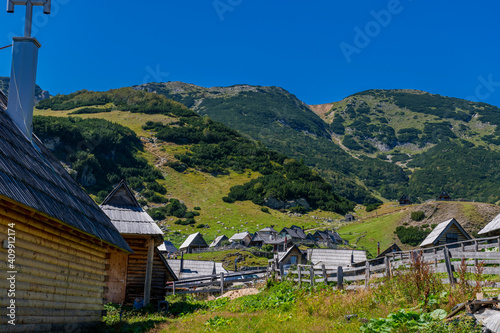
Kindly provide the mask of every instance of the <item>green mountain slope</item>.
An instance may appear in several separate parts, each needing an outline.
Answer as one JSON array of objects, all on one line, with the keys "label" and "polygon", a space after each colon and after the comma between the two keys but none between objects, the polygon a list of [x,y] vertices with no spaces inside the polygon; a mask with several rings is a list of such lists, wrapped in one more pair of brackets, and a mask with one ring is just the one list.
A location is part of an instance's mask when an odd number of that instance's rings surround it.
[{"label": "green mountain slope", "polygon": [[364,158],[364,163],[348,154],[332,141],[329,127],[324,121],[293,95],[279,87],[257,87],[245,85],[205,88],[179,82],[145,84],[134,88],[154,92],[183,103],[201,115],[206,115],[213,119],[221,122],[262,143],[271,149],[299,160],[303,159],[305,163],[317,169],[333,186],[336,192],[349,199],[361,203],[373,203],[378,201],[373,194],[374,187],[380,187],[379,182],[382,178],[395,185],[406,182],[407,178],[400,168],[373,158]]},{"label": "green mountain slope", "polygon": [[229,87],[205,88],[179,82],[145,84],[134,88],[158,93],[183,103],[199,114],[206,115],[235,129],[277,151],[299,159],[318,170],[334,187],[336,192],[359,203],[375,203],[375,198],[396,199],[402,194],[408,194],[417,202],[435,198],[443,189],[451,193],[453,197],[494,203],[500,200],[497,160],[500,142],[500,109],[484,103],[477,103],[411,90],[370,90],[352,95],[339,102],[307,108],[299,99],[281,88],[240,85]]},{"label": "green mountain slope", "polygon": [[[41,102],[35,111],[34,131],[59,158],[98,203],[118,180],[125,177],[137,194],[141,202],[178,243],[182,240],[175,232],[186,235],[198,230],[207,235],[207,241],[223,232],[230,236],[238,230],[255,231],[265,226],[273,225],[277,228],[297,224],[310,228],[332,225],[327,220],[340,219],[340,215],[354,208],[353,204],[332,192],[331,186],[309,168],[300,162],[269,150],[261,144],[242,136],[237,132],[206,117],[201,117],[180,104],[159,95],[129,88],[124,88],[103,92],[80,91],[69,95],[59,95]],[[264,208],[267,199],[285,203],[296,202],[301,206],[289,210],[301,212],[308,208],[319,209],[310,215],[292,214]]]},{"label": "green mountain slope", "polygon": [[333,103],[328,112],[321,115],[332,128],[334,140],[342,144],[351,155],[377,157],[402,167],[410,177],[405,192],[415,199],[425,200],[434,197],[444,189],[452,193],[453,197],[494,203],[500,200],[498,166],[500,144],[500,108],[483,103],[476,103],[414,90],[370,90],[350,96],[339,102]]}]

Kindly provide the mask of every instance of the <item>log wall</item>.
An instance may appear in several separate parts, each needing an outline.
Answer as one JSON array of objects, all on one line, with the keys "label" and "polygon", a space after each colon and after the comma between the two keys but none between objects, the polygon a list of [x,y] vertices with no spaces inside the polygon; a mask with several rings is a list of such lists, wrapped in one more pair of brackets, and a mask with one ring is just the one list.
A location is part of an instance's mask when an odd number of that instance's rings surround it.
[{"label": "log wall", "polygon": [[[134,236],[122,235],[132,249],[135,253],[129,255],[127,273],[127,283],[125,300],[125,304],[133,304],[136,298],[144,298],[144,286],[146,274],[146,268],[148,252],[148,237],[152,236]],[[155,251],[154,255],[151,288],[150,302],[153,306],[157,305],[159,300],[164,300],[166,282],[172,280],[164,263],[161,259],[159,251]]]},{"label": "log wall", "polygon": [[[8,297],[6,285],[8,272],[13,270],[7,260],[8,250],[0,246],[0,301],[0,332],[70,331],[77,332],[89,324],[101,321],[102,317],[106,270],[106,253],[110,248],[104,244],[95,244],[96,239],[53,221],[46,217],[16,205],[1,200],[0,205],[0,242],[7,240],[8,228],[15,230],[15,270],[16,284],[15,297]],[[7,324],[6,308],[11,300],[15,299],[16,313],[15,326]],[[15,224],[13,229],[8,226],[13,223]]]}]

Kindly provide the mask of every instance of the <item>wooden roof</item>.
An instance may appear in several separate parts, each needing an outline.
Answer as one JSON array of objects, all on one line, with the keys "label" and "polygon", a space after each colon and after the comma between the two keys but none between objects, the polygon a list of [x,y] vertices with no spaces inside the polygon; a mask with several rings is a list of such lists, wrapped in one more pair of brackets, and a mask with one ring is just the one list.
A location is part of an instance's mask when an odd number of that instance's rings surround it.
[{"label": "wooden roof", "polygon": [[164,241],[164,242],[157,247],[157,248],[160,252],[164,252],[173,253],[178,252],[178,249],[174,246],[172,242],[168,241]]},{"label": "wooden roof", "polygon": [[212,243],[211,243],[209,247],[217,247],[222,245],[220,244],[224,241],[228,240],[227,236],[223,235],[219,235],[221,236],[216,237]]},{"label": "wooden roof", "polygon": [[247,237],[251,238],[253,236],[250,233],[245,231],[246,232],[237,233],[232,236],[229,240],[236,241],[242,240],[246,238]]},{"label": "wooden roof", "polygon": [[307,257],[314,265],[319,264],[324,264],[328,268],[336,269],[339,266],[345,267],[349,266],[353,263],[362,262],[367,260],[366,255],[366,251],[357,250],[337,249],[308,249],[307,253]]},{"label": "wooden roof", "polygon": [[[0,102],[0,196],[8,198],[49,216],[71,227],[97,238],[103,242],[130,252],[133,252],[106,215],[69,174],[37,137],[33,133],[31,143],[17,127],[6,113],[4,102]],[[0,100],[6,101],[5,96],[1,93]]]},{"label": "wooden roof", "polygon": [[387,254],[394,252],[400,252],[402,251],[399,246],[395,243],[394,243],[385,250],[378,255],[377,258],[383,257]]},{"label": "wooden roof", "polygon": [[304,258],[305,260],[305,256],[302,253],[299,248],[295,243],[293,246],[289,248],[286,252],[278,252],[277,254],[278,258],[278,262],[280,263],[286,260],[287,258],[294,250],[299,252]]},{"label": "wooden roof", "polygon": [[454,225],[460,230],[467,239],[471,239],[470,235],[466,232],[458,222],[453,218],[451,219],[443,222],[437,225],[433,230],[420,245],[420,247],[430,246],[434,245],[451,226]]},{"label": "wooden roof", "polygon": [[498,214],[493,220],[486,225],[483,229],[478,232],[478,234],[485,234],[496,231],[500,230],[500,214]]},{"label": "wooden roof", "polygon": [[197,231],[197,233],[189,235],[187,239],[182,244],[179,249],[182,249],[187,248],[191,246],[200,247],[208,247],[208,246],[201,233]]},{"label": "wooden roof", "polygon": [[154,221],[142,208],[135,198],[131,190],[123,179],[108,195],[103,202],[100,207],[110,219],[113,224],[121,234],[153,235],[163,239],[163,233]]},{"label": "wooden roof", "polygon": [[[222,263],[215,263],[211,261],[191,260],[180,259],[166,259],[169,265],[179,279],[183,279],[200,276],[205,276],[212,275],[214,270],[214,264],[215,266],[215,270],[218,275],[222,272],[227,274],[227,270],[223,269]],[[181,265],[181,260],[183,261],[183,270],[180,269]]]}]

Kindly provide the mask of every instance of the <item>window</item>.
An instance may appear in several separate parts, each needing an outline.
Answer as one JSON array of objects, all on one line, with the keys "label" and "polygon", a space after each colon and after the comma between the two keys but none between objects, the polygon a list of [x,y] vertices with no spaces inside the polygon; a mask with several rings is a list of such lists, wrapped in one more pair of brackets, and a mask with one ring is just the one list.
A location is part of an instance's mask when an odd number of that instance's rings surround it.
[{"label": "window", "polygon": [[297,264],[297,256],[291,256],[291,264]]},{"label": "window", "polygon": [[446,236],[446,243],[451,243],[458,242],[458,234],[456,233],[447,233]]}]

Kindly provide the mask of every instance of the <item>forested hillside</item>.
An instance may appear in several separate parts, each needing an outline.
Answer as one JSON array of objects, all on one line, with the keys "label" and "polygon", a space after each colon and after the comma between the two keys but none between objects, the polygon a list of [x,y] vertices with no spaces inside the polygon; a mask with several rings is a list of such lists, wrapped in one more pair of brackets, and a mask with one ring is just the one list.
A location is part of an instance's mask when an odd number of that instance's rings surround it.
[{"label": "forested hillside", "polygon": [[181,102],[200,114],[222,122],[273,149],[303,161],[314,168],[333,185],[337,193],[359,203],[376,203],[378,198],[393,200],[404,194],[410,195],[414,201],[423,201],[434,198],[443,190],[450,192],[452,197],[494,203],[500,200],[497,166],[493,162],[497,157],[500,141],[500,109],[485,103],[477,103],[411,90],[371,90],[354,94],[339,102],[332,103],[324,107],[316,106],[317,114],[294,96],[281,88],[240,85],[228,87],[205,88],[179,82],[145,84],[135,87],[160,94]]},{"label": "forested hillside", "polygon": [[[291,204],[302,212],[317,208],[343,214],[354,208],[353,203],[334,193],[331,186],[309,168],[300,162],[269,150],[259,143],[242,136],[237,132],[207,117],[202,117],[178,103],[159,95],[129,88],[124,88],[103,92],[80,91],[66,96],[59,95],[40,102],[37,107],[41,110],[66,111],[66,115],[104,114],[119,111],[167,116],[168,121],[145,121],[141,129],[154,132],[154,138],[158,142],[173,143],[177,145],[187,145],[184,153],[175,155],[175,159],[165,164],[178,172],[193,168],[212,174],[244,173],[248,170],[260,173],[259,185],[252,184],[252,190],[242,195],[237,185],[228,192],[225,201],[229,202],[249,200],[258,205],[266,205],[267,200],[290,201],[301,199],[304,205]],[[127,179],[133,189],[140,193],[147,202],[165,204],[169,201],[164,196],[168,190],[156,181],[164,177],[159,169],[152,166],[139,153],[144,150],[143,143],[131,129],[102,119],[91,119],[51,117],[35,117],[35,131],[56,154],[72,171],[79,182],[100,199],[122,178]],[[155,217],[161,218],[170,208],[156,210]],[[186,209],[181,213],[172,215],[185,218]]]}]

